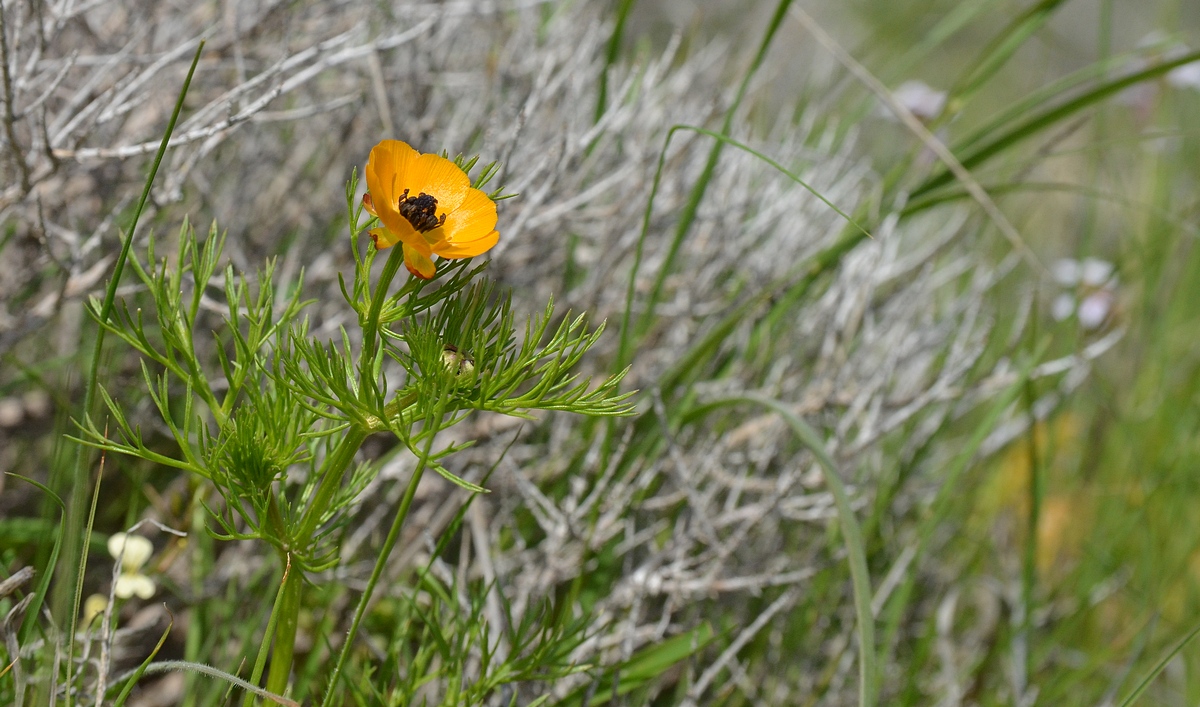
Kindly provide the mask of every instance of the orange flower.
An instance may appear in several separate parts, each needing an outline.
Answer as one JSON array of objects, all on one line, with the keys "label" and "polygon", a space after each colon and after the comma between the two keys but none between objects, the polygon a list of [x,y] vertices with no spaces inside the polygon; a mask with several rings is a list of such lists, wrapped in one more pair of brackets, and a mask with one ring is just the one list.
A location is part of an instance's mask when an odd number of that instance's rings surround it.
[{"label": "orange flower", "polygon": [[381,221],[382,227],[369,230],[377,250],[401,243],[406,267],[414,276],[430,280],[437,270],[430,256],[453,259],[474,257],[487,251],[498,242],[496,203],[483,192],[470,186],[469,176],[453,162],[435,154],[421,154],[403,141],[385,140],[372,148],[366,168],[367,192],[363,198],[364,207]]}]

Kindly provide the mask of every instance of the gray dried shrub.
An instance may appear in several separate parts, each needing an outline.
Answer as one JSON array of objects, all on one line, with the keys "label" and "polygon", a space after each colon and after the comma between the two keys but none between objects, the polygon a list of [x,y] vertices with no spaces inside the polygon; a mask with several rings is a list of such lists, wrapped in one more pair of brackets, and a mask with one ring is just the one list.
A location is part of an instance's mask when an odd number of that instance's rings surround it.
[{"label": "gray dried shrub", "polygon": [[[0,350],[47,345],[39,330],[65,316],[63,304],[96,287],[119,240],[113,218],[135,195],[198,37],[209,40],[146,223],[215,219],[231,232],[229,252],[237,267],[254,268],[265,256],[281,255],[285,279],[304,265],[315,296],[314,330],[332,333],[345,315],[334,277],[350,263],[342,211],[342,184],[382,136],[404,139],[423,151],[449,150],[503,161],[500,180],[521,197],[500,204],[502,239],[489,272],[515,290],[518,310],[534,311],[552,293],[567,307],[618,323],[659,152],[671,124],[715,125],[749,56],[719,37],[683,52],[679,36],[611,68],[609,103],[595,121],[597,86],[611,25],[600,3],[461,2],[383,7],[373,3],[107,3],[33,3],[5,3],[6,64],[12,73],[4,135],[0,219],[14,235],[0,256]],[[517,615],[587,569],[584,557],[605,547],[619,553],[620,576],[597,606],[591,636],[574,658],[612,662],[720,612],[768,638],[764,664],[744,667],[714,652],[696,664],[691,699],[700,700],[723,668],[753,701],[808,694],[834,659],[832,691],[850,701],[854,688],[849,590],[832,594],[803,641],[804,655],[778,653],[788,621],[761,621],[794,608],[811,576],[842,561],[823,529],[835,515],[812,460],[771,416],[743,411],[665,435],[661,453],[602,468],[593,449],[580,476],[558,483],[580,448],[580,421],[550,417],[548,435],[526,436],[511,449],[472,529],[494,538],[518,511],[530,514],[541,528],[542,540],[496,553],[480,571],[508,596]],[[788,401],[824,429],[860,508],[871,505],[876,478],[893,471],[972,395],[991,322],[981,304],[999,275],[978,268],[968,220],[942,214],[939,221],[897,227],[893,218],[851,253],[749,350],[755,319],[741,323],[718,349],[727,364],[691,385],[701,396],[755,389]],[[835,241],[845,224],[828,206],[751,155],[727,147],[655,312],[657,322],[636,353],[630,385],[648,391],[642,413],[666,421],[677,396],[656,399],[657,377],[720,316]],[[737,120],[735,134],[789,167],[847,211],[867,197],[876,176],[851,153],[853,141],[811,132],[816,114],[749,127],[752,106],[765,106],[771,81],[760,81]],[[713,141],[684,131],[671,143],[650,220],[633,315],[639,317],[684,205]],[[511,435],[488,435],[481,420],[485,443],[456,463],[491,463]],[[767,76],[796,70],[781,53],[762,68]],[[423,518],[435,519],[439,500],[429,496]],[[619,337],[615,326],[604,340],[612,357]]]}]

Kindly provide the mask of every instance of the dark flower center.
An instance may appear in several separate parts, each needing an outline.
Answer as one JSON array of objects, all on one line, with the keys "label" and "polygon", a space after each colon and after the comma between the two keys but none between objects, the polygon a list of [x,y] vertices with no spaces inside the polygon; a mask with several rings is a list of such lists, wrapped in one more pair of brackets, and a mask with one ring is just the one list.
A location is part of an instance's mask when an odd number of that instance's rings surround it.
[{"label": "dark flower center", "polygon": [[446,217],[444,214],[439,218],[436,213],[437,203],[437,198],[422,192],[417,197],[409,197],[409,190],[405,189],[398,202],[398,211],[412,226],[417,232],[424,233],[439,227],[444,224]]}]

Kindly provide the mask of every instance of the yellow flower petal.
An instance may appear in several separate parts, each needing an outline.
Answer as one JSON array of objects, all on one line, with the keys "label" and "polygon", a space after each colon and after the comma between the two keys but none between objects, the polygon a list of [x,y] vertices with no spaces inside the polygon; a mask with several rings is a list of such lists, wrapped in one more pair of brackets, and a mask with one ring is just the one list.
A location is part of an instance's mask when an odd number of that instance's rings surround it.
[{"label": "yellow flower petal", "polygon": [[[483,191],[471,189],[462,203],[456,210],[449,214],[443,227],[446,233],[447,248],[455,248],[467,243],[490,239],[497,221],[496,205]],[[490,248],[494,243],[469,255],[477,255]],[[444,253],[435,250],[440,256]]]},{"label": "yellow flower petal", "polygon": [[408,173],[420,155],[416,150],[405,143],[395,140],[384,140],[374,147],[370,153],[366,170],[368,189],[372,195],[377,209],[394,209],[399,197],[406,185],[402,183],[401,175]]},{"label": "yellow flower petal", "polygon": [[422,154],[418,159],[410,175],[412,186],[405,184],[410,190],[410,196],[416,196],[420,193],[426,193],[436,198],[438,202],[438,215],[447,214],[459,208],[470,191],[470,179],[455,163],[436,154]]},{"label": "yellow flower petal", "polygon": [[406,268],[415,276],[427,280],[432,279],[436,271],[436,267],[430,258],[426,255],[409,246],[409,243],[403,243],[403,249],[404,259]]},{"label": "yellow flower petal", "polygon": [[371,151],[366,169],[368,193],[364,203],[394,237],[389,239],[388,246],[411,237],[416,233],[397,209],[399,199],[405,187],[400,185],[400,176],[410,169],[419,155],[407,144],[389,139],[380,143]]},{"label": "yellow flower petal", "polygon": [[496,245],[499,239],[499,231],[494,230],[477,240],[460,243],[448,244],[434,250],[439,256],[450,259],[467,258],[479,255],[489,250]]}]

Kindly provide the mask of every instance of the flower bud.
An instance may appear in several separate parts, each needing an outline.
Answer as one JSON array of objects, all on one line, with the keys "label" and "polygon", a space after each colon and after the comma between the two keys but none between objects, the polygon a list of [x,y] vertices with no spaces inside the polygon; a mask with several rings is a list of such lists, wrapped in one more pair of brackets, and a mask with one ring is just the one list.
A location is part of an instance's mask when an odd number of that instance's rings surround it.
[{"label": "flower bud", "polygon": [[466,353],[461,351],[453,344],[446,344],[443,349],[442,356],[442,361],[449,372],[459,379],[468,378],[473,375],[475,366],[473,357]]}]

